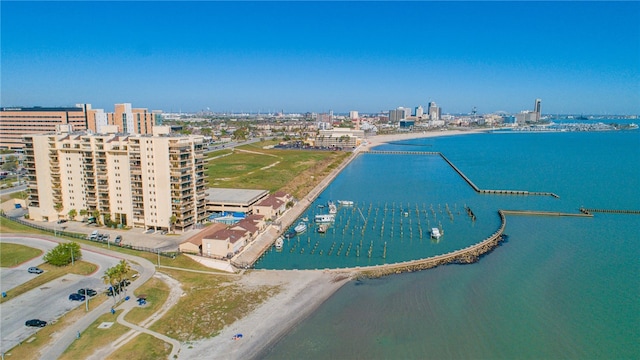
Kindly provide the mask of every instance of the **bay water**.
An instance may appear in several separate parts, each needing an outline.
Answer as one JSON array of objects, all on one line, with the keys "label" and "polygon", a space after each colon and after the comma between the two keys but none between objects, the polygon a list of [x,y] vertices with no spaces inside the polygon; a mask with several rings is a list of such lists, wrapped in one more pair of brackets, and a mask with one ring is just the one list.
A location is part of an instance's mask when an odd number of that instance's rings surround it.
[{"label": "bay water", "polygon": [[[539,216],[507,216],[507,241],[472,265],[446,265],[421,272],[350,282],[262,357],[270,359],[426,359],[567,359],[601,359],[640,358],[640,215],[594,213],[594,218]],[[480,241],[500,227],[498,209],[551,211],[577,213],[579,208],[624,209],[640,210],[640,131],[613,131],[609,132],[493,133],[419,139],[383,145],[378,150],[441,152],[481,189],[501,189],[552,192],[560,197],[476,194],[440,157],[427,155],[364,154],[358,157],[332,183],[301,218],[314,215],[330,199],[354,200],[355,206],[338,210],[334,231],[320,236],[312,230],[291,239],[283,251],[269,251],[256,266],[260,268],[303,268],[348,267],[400,261],[448,252]],[[437,242],[418,234],[434,226],[442,227],[445,235]],[[476,216],[475,222],[465,212],[464,206],[471,208]]]}]

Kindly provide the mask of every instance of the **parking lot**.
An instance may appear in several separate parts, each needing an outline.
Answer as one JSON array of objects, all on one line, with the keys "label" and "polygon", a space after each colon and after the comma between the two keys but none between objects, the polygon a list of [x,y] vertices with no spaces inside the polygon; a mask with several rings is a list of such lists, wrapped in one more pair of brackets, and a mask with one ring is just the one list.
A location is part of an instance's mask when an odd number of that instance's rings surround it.
[{"label": "parking lot", "polygon": [[[81,288],[90,288],[98,291],[98,296],[103,296],[106,287],[101,278],[106,268],[116,265],[119,262],[117,258],[82,249],[82,259],[98,266],[97,270],[92,274],[88,276],[69,274],[27,292],[0,305],[2,329],[1,351],[4,352],[25,340],[39,329],[25,326],[25,321],[31,319],[40,319],[50,323],[71,310],[79,306],[85,306],[84,302],[68,300],[69,295],[76,292]],[[7,269],[1,269],[2,291],[7,291],[5,280],[10,281],[10,286],[15,287],[39,275],[27,273],[28,266],[37,266],[43,262],[40,256],[15,268]],[[18,243],[46,251],[58,245],[54,242],[31,238],[7,238],[3,237],[1,241],[6,242]],[[136,270],[137,265],[130,264]]]},{"label": "parking lot", "polygon": [[[38,226],[45,227],[55,231],[62,231],[85,234],[88,239],[92,232],[96,231],[100,234],[107,235],[110,246],[116,246],[114,242],[117,236],[121,235],[123,245],[128,245],[152,249],[158,249],[162,251],[178,251],[178,245],[201,230],[189,230],[184,232],[178,231],[174,233],[170,232],[164,234],[160,231],[149,231],[142,228],[121,229],[113,228],[108,228],[104,226],[98,226],[95,224],[89,224],[79,221],[67,221],[63,223],[28,221],[28,222]],[[106,238],[99,242],[107,243]]]}]

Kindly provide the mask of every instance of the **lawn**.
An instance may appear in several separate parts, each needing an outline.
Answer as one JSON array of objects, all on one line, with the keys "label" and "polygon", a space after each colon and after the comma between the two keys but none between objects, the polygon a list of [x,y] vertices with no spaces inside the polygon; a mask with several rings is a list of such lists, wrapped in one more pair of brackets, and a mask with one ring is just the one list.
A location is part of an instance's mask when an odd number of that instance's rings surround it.
[{"label": "lawn", "polygon": [[33,248],[19,244],[7,243],[0,242],[0,267],[11,267],[15,266],[39,256],[43,254],[42,250]]},{"label": "lawn", "polygon": [[112,360],[128,360],[132,359],[141,360],[146,360],[167,359],[171,351],[171,344],[169,344],[148,334],[139,334],[134,340],[127,343],[110,355],[107,359]]},{"label": "lawn", "polygon": [[7,297],[0,298],[0,303],[3,303],[28,291],[36,288],[69,273],[81,275],[88,275],[96,271],[97,265],[83,261],[75,261],[74,265],[70,265],[61,267],[57,267],[46,263],[37,266],[44,271],[43,273],[38,275],[34,274],[34,278],[6,292]]},{"label": "lawn", "polygon": [[239,147],[232,155],[222,157],[210,160],[207,166],[207,179],[210,187],[265,189],[271,192],[282,190],[291,194],[298,198],[302,198],[333,169],[339,165],[351,153],[338,151],[263,149],[264,143],[256,143]]},{"label": "lawn", "polygon": [[[80,339],[75,340],[65,351],[59,359],[64,360],[85,359],[91,355],[96,350],[104,347],[112,343],[121,336],[131,329],[116,322],[117,318],[123,310],[119,310],[114,314],[108,313],[101,316],[86,329],[81,335]],[[97,327],[104,322],[113,322],[110,328],[102,329]]]},{"label": "lawn", "polygon": [[244,289],[231,278],[220,276],[163,269],[161,270],[181,282],[186,296],[181,297],[178,303],[168,311],[162,320],[152,325],[150,329],[182,341],[191,341],[215,336],[227,325],[246,315],[264,301],[278,292],[280,287],[266,286],[248,289]]},{"label": "lawn", "polygon": [[135,307],[125,316],[125,320],[131,323],[139,325],[143,321],[160,309],[168,297],[170,290],[167,284],[163,281],[157,278],[153,277],[142,286],[135,290],[134,294],[137,298],[142,295],[146,295],[147,304],[143,307]]}]

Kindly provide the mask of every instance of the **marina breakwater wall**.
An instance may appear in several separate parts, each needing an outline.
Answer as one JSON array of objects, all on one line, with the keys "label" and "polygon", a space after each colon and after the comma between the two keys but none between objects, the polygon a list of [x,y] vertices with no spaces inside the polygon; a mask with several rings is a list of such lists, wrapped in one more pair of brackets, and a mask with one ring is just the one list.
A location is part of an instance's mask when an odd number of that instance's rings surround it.
[{"label": "marina breakwater wall", "polygon": [[457,250],[444,254],[422,259],[391,264],[377,265],[366,267],[358,267],[351,270],[358,272],[359,276],[370,278],[375,278],[393,274],[418,271],[452,263],[467,264],[476,262],[483,255],[491,251],[498,246],[504,239],[504,231],[506,224],[505,212],[501,210],[498,211],[501,221],[501,225],[499,229],[484,240],[480,242],[462,249]]},{"label": "marina breakwater wall", "polygon": [[584,208],[580,207],[580,212],[584,214],[593,216],[592,213],[603,213],[624,214],[631,214],[640,215],[640,210],[636,210],[614,209],[592,209]]},{"label": "marina breakwater wall", "polygon": [[481,189],[477,186],[442,153],[438,152],[405,151],[379,151],[373,150],[364,152],[364,153],[379,154],[388,154],[411,155],[435,155],[439,156],[460,176],[478,193],[487,194],[523,195],[546,196],[551,196],[555,198],[560,198],[557,194],[550,192],[534,192],[523,190],[503,190],[485,189]]}]

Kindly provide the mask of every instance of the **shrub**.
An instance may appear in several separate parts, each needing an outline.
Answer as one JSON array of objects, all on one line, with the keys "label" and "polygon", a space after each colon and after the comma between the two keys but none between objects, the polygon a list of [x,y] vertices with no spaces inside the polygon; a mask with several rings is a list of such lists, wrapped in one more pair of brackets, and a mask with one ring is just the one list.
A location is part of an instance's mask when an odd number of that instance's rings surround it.
[{"label": "shrub", "polygon": [[64,266],[70,264],[74,260],[80,260],[81,256],[80,245],[74,242],[69,243],[62,243],[57,246],[45,254],[43,258],[45,262],[55,266]]}]

